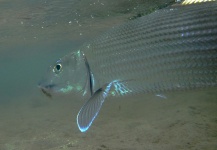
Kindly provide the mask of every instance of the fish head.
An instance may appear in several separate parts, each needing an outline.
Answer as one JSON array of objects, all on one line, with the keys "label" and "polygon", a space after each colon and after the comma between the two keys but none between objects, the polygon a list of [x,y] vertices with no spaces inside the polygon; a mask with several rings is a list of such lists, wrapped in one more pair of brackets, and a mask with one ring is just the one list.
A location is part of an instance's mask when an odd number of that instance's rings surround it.
[{"label": "fish head", "polygon": [[44,94],[50,97],[51,97],[51,93],[68,93],[72,91],[80,92],[84,92],[86,84],[88,77],[88,69],[85,64],[85,60],[82,53],[79,51],[77,51],[63,57],[57,60],[54,64],[49,67],[47,72],[43,79],[40,81],[38,85]]}]

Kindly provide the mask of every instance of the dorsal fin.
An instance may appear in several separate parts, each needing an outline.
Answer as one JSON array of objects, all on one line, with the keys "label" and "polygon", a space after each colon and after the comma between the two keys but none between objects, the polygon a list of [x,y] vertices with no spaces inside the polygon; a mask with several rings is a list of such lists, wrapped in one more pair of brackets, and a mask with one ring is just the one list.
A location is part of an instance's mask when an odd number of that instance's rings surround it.
[{"label": "dorsal fin", "polygon": [[215,1],[217,0],[184,0],[184,1],[180,3],[183,5],[187,5],[192,4],[206,2],[210,2]]}]

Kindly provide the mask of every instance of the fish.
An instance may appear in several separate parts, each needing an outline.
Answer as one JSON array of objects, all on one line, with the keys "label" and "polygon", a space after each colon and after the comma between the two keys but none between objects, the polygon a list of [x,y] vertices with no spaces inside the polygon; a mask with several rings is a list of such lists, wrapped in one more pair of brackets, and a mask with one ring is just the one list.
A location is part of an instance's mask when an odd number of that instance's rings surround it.
[{"label": "fish", "polygon": [[177,91],[182,91],[217,87],[217,3],[213,1],[200,0],[200,3],[195,0],[188,2],[185,1],[156,11],[152,13],[116,26],[99,36],[85,43],[77,49],[59,59],[49,67],[47,72],[38,85],[47,96],[51,97],[51,93],[73,93],[85,98],[86,100],[77,115],[77,123],[78,127],[81,132],[86,132],[90,127],[97,116],[103,104],[108,97],[124,96],[138,94],[143,94],[152,93],[159,97],[168,98],[161,93]]}]

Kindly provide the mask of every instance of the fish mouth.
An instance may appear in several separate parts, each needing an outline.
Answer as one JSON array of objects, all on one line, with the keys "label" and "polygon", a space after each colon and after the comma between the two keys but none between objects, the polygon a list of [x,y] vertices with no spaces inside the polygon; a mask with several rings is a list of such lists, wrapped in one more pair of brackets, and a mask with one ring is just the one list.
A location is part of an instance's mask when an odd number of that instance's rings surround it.
[{"label": "fish mouth", "polygon": [[52,95],[49,93],[43,88],[41,88],[42,93],[44,93],[47,97],[52,98]]},{"label": "fish mouth", "polygon": [[46,95],[47,97],[52,98],[52,96],[50,92],[49,93],[49,88],[50,90],[53,86],[54,88],[54,85],[50,85],[42,86],[40,84],[37,86],[41,89],[42,93]]}]

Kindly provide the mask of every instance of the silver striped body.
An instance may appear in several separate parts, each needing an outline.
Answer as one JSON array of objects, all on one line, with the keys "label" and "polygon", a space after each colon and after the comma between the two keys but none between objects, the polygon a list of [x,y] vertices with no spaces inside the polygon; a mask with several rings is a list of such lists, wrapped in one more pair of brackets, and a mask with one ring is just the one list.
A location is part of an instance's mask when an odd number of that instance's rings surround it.
[{"label": "silver striped body", "polygon": [[208,2],[206,3],[187,5],[179,5],[158,11],[125,24],[114,28],[110,30],[96,39],[86,44],[80,49],[84,54],[90,67],[90,70],[93,75],[95,83],[93,87],[94,91],[113,81],[117,81],[122,84],[118,88],[125,88],[128,90],[124,93],[120,93],[120,91],[116,90],[116,94],[120,94],[144,92],[144,93],[151,92],[159,92],[175,90],[184,90],[198,88],[217,86],[217,2]]},{"label": "silver striped body", "polygon": [[61,58],[48,68],[48,72],[44,79],[39,84],[41,91],[51,98],[51,92],[69,93],[73,91],[82,95],[88,99],[78,112],[77,119],[77,125],[81,132],[87,131],[97,116],[105,100],[109,94],[116,95],[122,95],[140,93],[155,93],[162,97],[160,93],[167,91],[184,90],[217,86],[217,2],[204,2],[195,4],[170,6],[170,8],[163,9],[148,15],[114,28],[90,42],[83,45],[80,49]]}]

